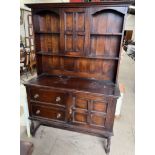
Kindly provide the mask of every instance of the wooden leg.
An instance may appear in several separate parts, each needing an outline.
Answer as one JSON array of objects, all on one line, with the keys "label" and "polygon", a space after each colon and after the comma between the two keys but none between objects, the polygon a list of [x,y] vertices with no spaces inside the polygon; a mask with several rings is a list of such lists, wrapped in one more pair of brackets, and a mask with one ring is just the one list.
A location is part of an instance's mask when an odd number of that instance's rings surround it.
[{"label": "wooden leg", "polygon": [[111,139],[109,136],[107,139],[106,137],[106,143],[105,141],[104,147],[106,154],[109,155],[110,151]]},{"label": "wooden leg", "polygon": [[34,123],[35,122],[31,121],[30,132],[33,137],[34,134]]},{"label": "wooden leg", "polygon": [[32,136],[35,136],[36,131],[39,127],[40,126],[40,122],[35,122],[35,124],[33,120],[31,120],[30,132]]}]

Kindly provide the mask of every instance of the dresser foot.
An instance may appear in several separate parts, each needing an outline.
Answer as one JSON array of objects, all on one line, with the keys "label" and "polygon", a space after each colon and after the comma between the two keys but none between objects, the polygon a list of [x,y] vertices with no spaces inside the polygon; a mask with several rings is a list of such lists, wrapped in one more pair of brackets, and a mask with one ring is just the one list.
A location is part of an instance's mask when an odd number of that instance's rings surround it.
[{"label": "dresser foot", "polygon": [[104,145],[104,150],[105,148],[106,155],[109,155],[110,151],[111,139],[109,136],[108,138],[106,138]]},{"label": "dresser foot", "polygon": [[40,122],[31,120],[30,132],[33,137],[35,136],[36,131],[39,127],[40,126]]}]

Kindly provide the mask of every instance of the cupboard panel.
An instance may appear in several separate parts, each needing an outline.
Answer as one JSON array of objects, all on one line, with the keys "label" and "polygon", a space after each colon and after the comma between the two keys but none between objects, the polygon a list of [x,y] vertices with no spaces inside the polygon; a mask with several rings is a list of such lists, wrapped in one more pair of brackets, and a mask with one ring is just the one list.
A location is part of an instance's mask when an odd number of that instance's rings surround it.
[{"label": "cupboard panel", "polygon": [[77,12],[76,15],[76,31],[85,31],[85,13],[83,12]]},{"label": "cupboard panel", "polygon": [[64,15],[65,23],[64,27],[65,25],[65,31],[73,31],[73,13],[71,12],[66,12]]},{"label": "cupboard panel", "polygon": [[85,41],[85,9],[81,8],[77,9],[76,8],[74,9],[64,9],[63,11],[64,15],[63,20],[64,24],[64,28],[62,28],[64,35],[64,37],[62,43],[64,43],[64,54],[71,55],[84,55]]}]

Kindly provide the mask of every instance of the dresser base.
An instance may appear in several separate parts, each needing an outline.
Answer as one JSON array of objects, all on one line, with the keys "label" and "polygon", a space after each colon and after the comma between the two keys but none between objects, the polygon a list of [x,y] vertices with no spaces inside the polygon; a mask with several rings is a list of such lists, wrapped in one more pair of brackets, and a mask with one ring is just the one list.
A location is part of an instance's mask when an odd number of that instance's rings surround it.
[{"label": "dresser base", "polygon": [[[51,124],[50,121],[46,121],[42,120],[44,121],[34,118],[30,118],[32,117],[28,118],[31,120],[31,124],[30,129],[31,135],[34,137],[37,130],[40,126],[41,125],[48,126],[56,128],[60,127],[59,126],[57,123],[57,125],[55,124],[56,122]],[[103,145],[104,145],[104,149],[106,153],[106,155],[109,155],[110,151],[111,140],[111,136],[113,136],[113,134],[105,131],[104,130],[103,135],[97,134],[95,133],[82,130],[79,131],[79,129],[77,132],[85,133],[90,135],[100,137],[105,138]],[[76,133],[76,128],[71,128],[69,125],[68,127],[64,125],[63,128],[64,129],[72,131],[75,131]]]},{"label": "dresser base", "polygon": [[43,74],[38,77],[33,79],[26,84],[27,94],[28,94],[29,118],[31,121],[31,135],[34,136],[36,132],[40,125],[42,125],[81,133],[95,136],[105,138],[104,147],[106,153],[109,154],[110,150],[110,144],[111,136],[113,136],[113,126],[115,111],[117,100],[119,96],[119,91],[118,86],[112,83],[106,83],[103,81],[91,79],[87,79],[75,77],[62,76]]}]

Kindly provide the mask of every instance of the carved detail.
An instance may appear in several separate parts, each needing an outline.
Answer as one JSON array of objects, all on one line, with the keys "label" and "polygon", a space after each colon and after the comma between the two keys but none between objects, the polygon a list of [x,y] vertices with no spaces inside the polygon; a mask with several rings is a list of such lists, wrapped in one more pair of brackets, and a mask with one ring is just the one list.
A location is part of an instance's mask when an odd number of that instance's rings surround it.
[{"label": "carved detail", "polygon": [[124,9],[122,11],[122,8],[116,7],[118,8],[114,7],[107,7],[103,8],[102,6],[102,8],[94,10],[92,13],[93,16],[98,14],[103,13],[106,11],[112,11],[116,13],[116,14],[120,14],[124,15],[125,14]]}]

